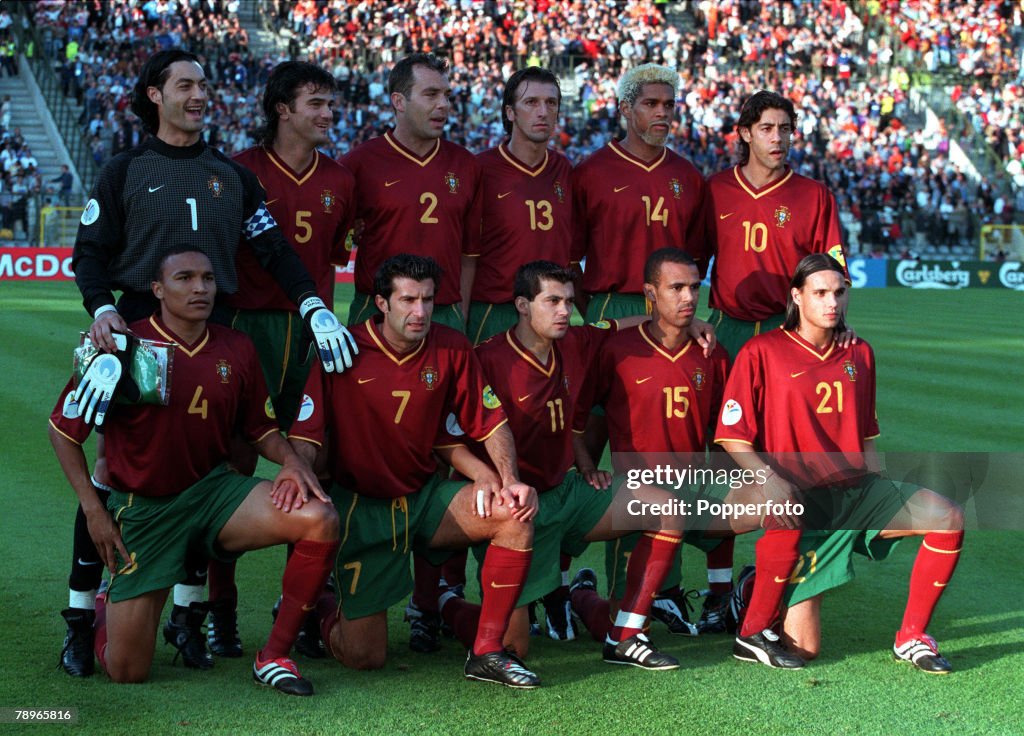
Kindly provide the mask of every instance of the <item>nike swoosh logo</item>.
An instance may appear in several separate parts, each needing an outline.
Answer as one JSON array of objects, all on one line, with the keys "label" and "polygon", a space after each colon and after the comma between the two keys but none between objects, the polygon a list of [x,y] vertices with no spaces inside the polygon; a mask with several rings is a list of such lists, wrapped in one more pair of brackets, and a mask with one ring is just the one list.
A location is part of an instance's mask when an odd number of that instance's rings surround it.
[{"label": "nike swoosh logo", "polygon": [[387,182],[387,180],[384,184],[385,188],[388,188],[396,184],[402,180],[395,180],[393,181]]},{"label": "nike swoosh logo", "polygon": [[942,588],[946,587],[949,583],[940,583],[936,581],[933,581],[933,585],[938,588]]},{"label": "nike swoosh logo", "polygon": [[731,213],[721,214],[719,217],[720,220],[723,220],[735,214],[734,212],[729,212]]},{"label": "nike swoosh logo", "polygon": [[776,575],[774,579],[776,583],[784,583],[788,582],[788,577],[783,577],[781,578],[777,576]]},{"label": "nike swoosh logo", "polygon": [[498,589],[510,588],[519,587],[519,583],[511,584],[498,584],[491,580],[491,588]]},{"label": "nike swoosh logo", "polygon": [[376,379],[374,378],[370,378],[366,379],[358,379],[357,381],[358,385],[362,385],[369,382],[370,382]]},{"label": "nike swoosh logo", "polygon": [[155,187],[148,187],[148,191],[149,193],[153,193],[164,187],[166,185],[160,185],[160,186],[153,188]]},{"label": "nike swoosh logo", "polygon": [[85,561],[80,558],[78,558],[76,563],[82,566],[91,566],[101,564],[101,561],[93,561],[89,562]]},{"label": "nike swoosh logo", "polygon": [[315,605],[302,605],[300,609],[304,612],[309,612],[314,610],[315,609]]},{"label": "nike swoosh logo", "polygon": [[803,371],[799,372],[791,373],[790,376],[792,378],[796,378],[806,373],[806,371]]},{"label": "nike swoosh logo", "polygon": [[524,401],[532,395],[533,394],[527,394],[522,396],[518,397],[518,401],[520,402]]},{"label": "nike swoosh logo", "polygon": [[502,194],[498,194],[496,198],[500,200],[508,196],[513,192],[509,191]]},{"label": "nike swoosh logo", "polygon": [[268,206],[279,200],[279,198],[269,200],[265,201],[265,205]]},{"label": "nike swoosh logo", "polygon": [[635,382],[638,385],[642,384],[650,380],[654,376],[650,376],[642,379],[636,379]]},{"label": "nike swoosh logo", "polygon": [[628,188],[629,188],[630,184],[625,186],[620,187],[616,187],[612,190],[616,193],[618,193]]}]

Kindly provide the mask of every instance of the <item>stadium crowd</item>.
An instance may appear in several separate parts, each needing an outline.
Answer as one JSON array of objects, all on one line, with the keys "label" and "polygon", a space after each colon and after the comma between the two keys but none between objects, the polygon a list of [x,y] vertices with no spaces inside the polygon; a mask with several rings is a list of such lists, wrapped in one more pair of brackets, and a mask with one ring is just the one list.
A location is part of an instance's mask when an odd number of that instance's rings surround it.
[{"label": "stadium crowd", "polygon": [[[690,3],[679,24],[670,24],[658,2],[607,4],[539,0],[522,3],[467,0],[456,4],[417,0],[394,3],[272,0],[263,4],[266,19],[292,41],[286,54],[254,58],[238,16],[238,2],[165,0],[124,4],[51,1],[37,3],[36,22],[45,28],[48,54],[60,61],[65,91],[84,105],[83,119],[97,165],[140,142],[142,130],[127,112],[129,85],[149,51],[181,44],[203,57],[216,90],[208,116],[208,140],[231,154],[252,146],[259,121],[258,100],[269,70],[286,57],[310,59],[327,67],[339,81],[340,97],[329,153],[337,158],[394,124],[385,89],[387,67],[398,57],[412,51],[435,51],[450,58],[454,102],[446,136],[477,153],[502,140],[499,91],[516,67],[539,63],[576,82],[567,92],[556,146],[576,164],[619,133],[614,81],[623,70],[648,60],[677,67],[683,80],[680,113],[669,144],[709,175],[731,163],[740,101],[759,88],[782,88],[794,102],[801,118],[790,161],[797,171],[829,183],[839,199],[851,253],[970,252],[980,223],[1013,221],[1015,207],[984,182],[971,181],[949,158],[951,135],[941,121],[919,122],[909,109],[910,72],[948,70],[965,78],[953,93],[954,101],[1000,156],[1019,190],[1024,192],[1020,18],[1006,17],[1003,3],[868,2],[863,22],[844,1],[763,5],[727,1]],[[865,22],[873,28],[889,23],[896,33],[865,33]],[[994,89],[984,82],[991,78],[1007,82]]]}]

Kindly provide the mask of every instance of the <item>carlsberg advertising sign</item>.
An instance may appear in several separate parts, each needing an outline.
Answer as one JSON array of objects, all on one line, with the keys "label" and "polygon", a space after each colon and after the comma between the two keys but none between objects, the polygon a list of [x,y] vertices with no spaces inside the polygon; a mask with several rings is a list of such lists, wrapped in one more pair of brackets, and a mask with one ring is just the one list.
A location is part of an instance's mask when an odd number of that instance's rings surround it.
[{"label": "carlsberg advertising sign", "polygon": [[928,261],[890,260],[888,264],[887,285],[891,287],[902,287],[920,289],[1008,288],[1018,290],[1024,290],[1024,269],[1019,262],[1000,263],[981,261]]}]

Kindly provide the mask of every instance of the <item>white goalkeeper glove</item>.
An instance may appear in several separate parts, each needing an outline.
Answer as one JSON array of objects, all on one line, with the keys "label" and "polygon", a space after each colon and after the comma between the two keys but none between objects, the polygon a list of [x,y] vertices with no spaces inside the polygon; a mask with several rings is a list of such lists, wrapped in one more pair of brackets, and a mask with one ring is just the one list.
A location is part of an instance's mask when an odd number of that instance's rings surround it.
[{"label": "white goalkeeper glove", "polygon": [[311,331],[316,344],[319,357],[326,372],[342,372],[353,365],[353,356],[359,353],[355,339],[347,329],[342,325],[319,297],[309,297],[299,305],[300,316],[305,320]]},{"label": "white goalkeeper glove", "polygon": [[75,393],[75,400],[79,406],[79,412],[85,422],[102,426],[116,388],[122,375],[122,362],[116,354],[98,353],[91,360]]}]

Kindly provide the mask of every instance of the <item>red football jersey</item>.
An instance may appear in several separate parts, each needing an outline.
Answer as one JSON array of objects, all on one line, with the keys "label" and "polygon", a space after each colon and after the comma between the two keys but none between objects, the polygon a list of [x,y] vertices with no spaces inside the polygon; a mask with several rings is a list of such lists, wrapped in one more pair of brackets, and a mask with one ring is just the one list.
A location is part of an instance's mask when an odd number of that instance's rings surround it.
[{"label": "red football jersey", "polygon": [[572,424],[577,400],[580,395],[588,366],[611,330],[589,325],[570,328],[566,336],[553,345],[545,366],[515,338],[514,329],[493,337],[477,347],[477,353],[488,377],[505,410],[515,442],[521,479],[541,492],[558,485],[574,462],[572,443]]},{"label": "red football jersey", "polygon": [[[348,261],[345,241],[354,217],[354,177],[347,169],[331,159],[315,151],[313,163],[304,173],[293,172],[271,149],[252,147],[232,157],[256,174],[267,193],[267,207],[317,284],[318,295],[333,310],[335,277],[334,264],[345,266]],[[251,249],[243,243],[238,250],[236,264],[239,281],[238,292],[225,300],[232,308],[297,311],[297,307],[284,293],[270,275],[258,262]]]},{"label": "red football jersey", "polygon": [[697,261],[702,274],[706,271],[708,250],[705,240],[705,181],[693,164],[667,148],[654,161],[645,162],[627,152],[619,143],[612,141],[589,157],[573,171],[572,184],[576,228],[572,260],[579,261],[586,257],[582,288],[589,293],[610,291],[634,294],[642,294],[643,266],[650,253],[662,247],[683,248]]},{"label": "red football jersey", "polygon": [[741,349],[731,370],[715,435],[715,442],[736,441],[752,445],[759,451],[783,455],[779,461],[798,484],[808,487],[863,474],[865,441],[879,435],[875,406],[875,375],[873,351],[863,339],[845,350],[834,344],[822,353],[794,332],[777,329],[751,339]]},{"label": "red football jersey", "polygon": [[426,338],[407,354],[395,354],[381,334],[379,322],[372,319],[351,329],[359,348],[359,358],[354,367],[341,374],[312,371],[308,380],[305,401],[288,436],[322,445],[328,435],[332,480],[358,493],[377,498],[397,498],[419,491],[438,467],[433,453],[434,441],[449,412],[453,412],[467,435],[482,442],[507,420],[501,404],[488,384],[468,340],[462,334],[441,325],[432,325]]},{"label": "red football jersey", "polygon": [[708,237],[714,248],[715,262],[712,272],[710,305],[739,320],[758,321],[785,312],[791,278],[800,260],[811,253],[829,253],[845,267],[836,202],[830,191],[820,182],[798,175],[790,169],[782,179],[759,190],[750,185],[737,166],[709,178]]},{"label": "red football jersey", "polygon": [[543,259],[562,265],[569,265],[572,242],[572,202],[570,186],[571,165],[564,155],[548,150],[544,160],[536,169],[532,169],[514,157],[503,142],[496,148],[485,151],[477,156],[482,172],[482,215],[480,252],[472,293],[473,301],[499,304],[512,302],[514,273],[522,264]]},{"label": "red football jersey", "polygon": [[357,241],[358,249],[355,266],[355,287],[360,292],[372,295],[375,272],[386,259],[400,253],[413,253],[434,258],[445,272],[436,295],[436,304],[446,305],[460,302],[461,255],[478,255],[480,225],[479,166],[474,156],[461,146],[441,139],[426,157],[419,157],[397,141],[390,131],[357,147],[340,160],[356,178],[356,218],[362,222]]},{"label": "red football jersey", "polygon": [[[725,385],[728,355],[719,344],[707,359],[698,343],[690,340],[673,354],[669,352],[650,334],[649,323],[644,323],[620,332],[606,342],[591,370],[590,385],[593,391],[593,403],[604,407],[607,417],[610,447],[613,453],[703,453],[717,417]],[[578,412],[576,420],[577,429],[582,430],[587,416]]]},{"label": "red football jersey", "polygon": [[[195,345],[188,346],[155,316],[131,324],[129,328],[140,337],[177,343],[173,356],[170,403],[166,406],[144,404],[115,406],[104,425],[105,453],[113,487],[148,497],[175,495],[187,489],[229,458],[231,437],[238,431],[252,443],[279,429],[269,410],[270,400],[256,352],[247,335],[210,323],[206,333]],[[93,429],[81,419],[72,396],[73,384],[69,381],[51,415],[50,423],[57,431],[80,445]]]}]

